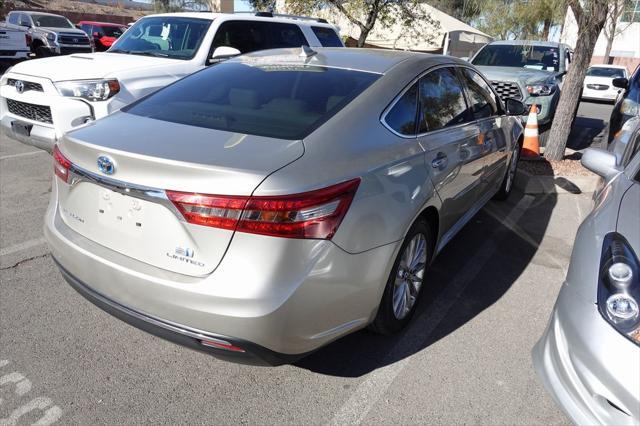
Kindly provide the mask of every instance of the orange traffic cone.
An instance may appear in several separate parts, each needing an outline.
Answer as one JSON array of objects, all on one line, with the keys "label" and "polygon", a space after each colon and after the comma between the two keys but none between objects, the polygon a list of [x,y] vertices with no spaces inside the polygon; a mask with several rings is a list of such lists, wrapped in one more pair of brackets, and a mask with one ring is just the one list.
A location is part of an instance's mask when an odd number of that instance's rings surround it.
[{"label": "orange traffic cone", "polygon": [[521,153],[521,157],[540,157],[540,152],[539,139],[537,117],[537,108],[535,104],[532,104],[531,107],[524,132],[524,138],[523,147]]}]

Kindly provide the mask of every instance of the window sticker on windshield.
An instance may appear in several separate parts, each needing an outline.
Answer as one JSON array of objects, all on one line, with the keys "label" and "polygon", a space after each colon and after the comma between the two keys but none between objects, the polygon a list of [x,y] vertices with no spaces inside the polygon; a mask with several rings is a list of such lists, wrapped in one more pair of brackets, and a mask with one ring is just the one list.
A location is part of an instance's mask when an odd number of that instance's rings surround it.
[{"label": "window sticker on windshield", "polygon": [[163,26],[161,34],[161,38],[166,41],[168,37],[170,32],[171,24],[170,24],[163,25]]}]

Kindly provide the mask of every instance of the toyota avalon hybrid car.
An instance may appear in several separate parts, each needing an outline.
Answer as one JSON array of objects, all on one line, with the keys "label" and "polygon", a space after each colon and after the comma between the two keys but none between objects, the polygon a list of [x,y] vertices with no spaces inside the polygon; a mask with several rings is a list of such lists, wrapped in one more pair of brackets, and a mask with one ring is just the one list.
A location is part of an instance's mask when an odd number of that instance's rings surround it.
[{"label": "toyota avalon hybrid car", "polygon": [[67,281],[89,300],[120,318],[164,338],[238,362],[275,364],[290,362],[346,334],[368,326],[389,335],[409,322],[425,282],[425,272],[432,258],[490,198],[507,198],[512,187],[523,131],[519,118],[525,108],[518,100],[502,103],[475,67],[455,58],[404,52],[306,48],[256,52],[195,73],[107,117],[68,134],[55,146],[53,195],[46,217],[45,232],[55,259]]},{"label": "toyota avalon hybrid car", "polygon": [[545,386],[572,421],[580,425],[640,425],[640,176],[640,125],[637,125],[627,140],[611,152],[592,148],[586,151],[582,159],[583,165],[603,177],[605,185],[597,194],[595,208],[578,229],[566,281],[562,287],[547,329],[533,351],[534,365]]}]

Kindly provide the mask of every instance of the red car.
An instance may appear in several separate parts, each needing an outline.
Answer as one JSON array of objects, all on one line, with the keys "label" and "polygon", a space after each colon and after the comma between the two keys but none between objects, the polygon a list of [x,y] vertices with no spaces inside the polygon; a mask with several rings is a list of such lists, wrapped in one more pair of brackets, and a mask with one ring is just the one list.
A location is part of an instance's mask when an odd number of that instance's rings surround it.
[{"label": "red car", "polygon": [[78,23],[78,27],[85,31],[89,37],[93,40],[96,51],[105,51],[110,48],[114,41],[123,34],[127,27],[121,24],[86,21],[82,21]]}]

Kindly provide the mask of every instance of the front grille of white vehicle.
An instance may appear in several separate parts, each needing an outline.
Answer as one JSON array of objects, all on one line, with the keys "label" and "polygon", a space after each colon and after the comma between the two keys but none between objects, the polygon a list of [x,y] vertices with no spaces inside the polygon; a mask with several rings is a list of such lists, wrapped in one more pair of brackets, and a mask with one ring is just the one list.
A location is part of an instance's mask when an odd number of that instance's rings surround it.
[{"label": "front grille of white vehicle", "polygon": [[15,86],[16,82],[18,81],[22,81],[24,85],[24,91],[38,91],[42,92],[44,90],[43,89],[42,85],[38,83],[21,80],[18,80],[10,78],[7,81],[7,85],[11,86]]},{"label": "front grille of white vehicle", "polygon": [[53,124],[50,106],[37,105],[10,99],[6,99],[9,112],[15,115],[33,120],[35,121]]},{"label": "front grille of white vehicle", "polygon": [[491,84],[502,99],[513,98],[518,100],[522,100],[522,94],[519,87],[516,83],[512,82],[502,81],[491,81]]}]

